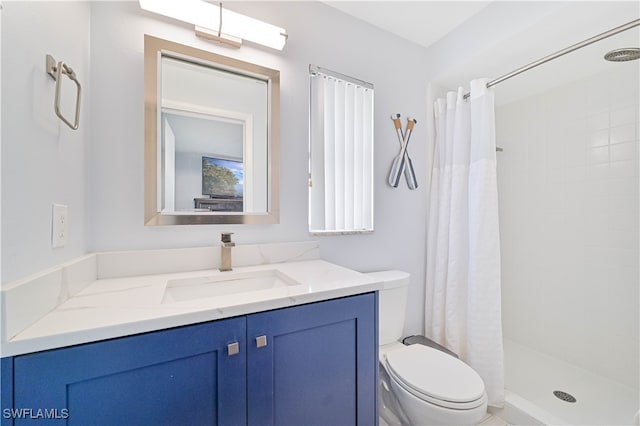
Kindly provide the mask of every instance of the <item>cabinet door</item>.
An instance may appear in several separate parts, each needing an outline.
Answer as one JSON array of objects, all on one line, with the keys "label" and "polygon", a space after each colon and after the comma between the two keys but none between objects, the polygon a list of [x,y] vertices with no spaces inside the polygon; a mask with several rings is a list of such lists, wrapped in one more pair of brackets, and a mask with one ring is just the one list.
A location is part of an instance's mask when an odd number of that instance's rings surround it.
[{"label": "cabinet door", "polygon": [[250,425],[364,425],[369,426],[377,424],[377,375],[378,368],[377,353],[377,294],[370,293],[361,295],[251,315],[247,317],[248,373],[248,421]]},{"label": "cabinet door", "polygon": [[[184,327],[15,357],[14,362],[14,409],[28,408],[33,410],[27,417],[38,416],[37,410],[57,410],[57,416],[64,416],[63,408],[68,410],[68,425],[211,425],[222,424],[237,425],[246,424],[246,319],[243,317]],[[229,355],[227,344],[238,342],[240,351],[238,355]],[[61,424],[60,419],[47,422],[45,418],[37,424]],[[33,424],[33,419],[15,420],[16,425],[24,423]]]}]

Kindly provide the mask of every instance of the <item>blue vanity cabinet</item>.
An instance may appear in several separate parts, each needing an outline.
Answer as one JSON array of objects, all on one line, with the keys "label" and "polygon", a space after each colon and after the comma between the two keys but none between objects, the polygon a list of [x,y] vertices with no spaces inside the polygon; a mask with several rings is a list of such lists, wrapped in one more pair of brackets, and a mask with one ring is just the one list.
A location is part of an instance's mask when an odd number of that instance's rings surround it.
[{"label": "blue vanity cabinet", "polygon": [[[32,354],[13,357],[14,410],[33,410],[20,412],[24,419],[14,418],[14,424],[125,425],[211,425],[220,424],[237,425],[246,424],[246,352],[245,348],[246,318],[240,317],[110,340]],[[227,345],[236,342],[239,346],[239,354],[229,355]]]},{"label": "blue vanity cabinet", "polygon": [[250,315],[247,319],[247,345],[249,364],[248,379],[248,419],[250,425],[364,425],[369,426],[377,424],[377,373],[378,369],[377,348],[377,293],[367,294]]},{"label": "blue vanity cabinet", "polygon": [[[359,295],[148,333],[2,359],[3,426],[28,424],[49,425],[258,425],[377,425],[377,293]],[[13,407],[13,418],[7,418],[7,407]]]}]

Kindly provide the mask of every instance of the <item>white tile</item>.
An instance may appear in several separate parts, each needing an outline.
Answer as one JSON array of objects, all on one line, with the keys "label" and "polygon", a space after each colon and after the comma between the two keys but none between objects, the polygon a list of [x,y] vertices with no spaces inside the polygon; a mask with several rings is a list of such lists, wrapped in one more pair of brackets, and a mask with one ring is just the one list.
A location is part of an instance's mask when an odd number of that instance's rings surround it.
[{"label": "white tile", "polygon": [[609,146],[601,146],[599,147],[592,147],[589,151],[589,163],[594,164],[605,163],[609,161]]},{"label": "white tile", "polygon": [[609,128],[603,129],[591,132],[588,136],[590,146],[595,147],[607,145],[609,142]]},{"label": "white tile", "polygon": [[[613,376],[629,364],[628,348],[622,336],[633,343],[639,333],[631,324],[639,311],[637,290],[626,284],[631,279],[637,279],[639,216],[638,126],[639,110],[638,91],[630,91],[629,86],[637,87],[638,64],[632,71],[613,68],[583,81],[507,106],[512,121],[500,135],[507,141],[526,135],[522,140],[532,145],[521,147],[522,156],[503,164],[498,180],[509,182],[500,193],[502,253],[504,335],[521,339],[533,347],[594,368],[605,362],[605,351],[592,350],[591,345],[600,337],[607,341],[606,350],[625,351],[624,359],[620,358],[616,367],[602,367],[599,372]],[[547,114],[543,108],[564,96],[561,103],[565,109],[573,107],[570,114]],[[581,91],[586,95],[586,100],[566,96]],[[522,382],[536,381],[538,377],[529,377]],[[612,88],[624,89],[614,94]],[[624,325],[616,323],[616,319],[625,321]],[[618,330],[620,339],[612,337]],[[520,119],[527,116],[528,123]]]},{"label": "white tile", "polygon": [[[631,228],[622,226],[617,222],[613,221],[615,225],[608,228],[609,230],[609,241],[614,247],[632,250],[637,247],[638,241],[637,243],[638,237],[637,226]],[[631,256],[637,257],[635,253]]]},{"label": "white tile", "polygon": [[608,192],[611,197],[622,197],[626,198],[630,197],[635,199],[637,205],[639,183],[636,179],[630,178],[620,178],[616,179],[611,179],[607,182],[608,186]]},{"label": "white tile", "polygon": [[582,166],[588,163],[588,151],[583,141],[585,139],[580,139],[578,140],[574,140],[568,141],[564,147],[563,154],[563,165],[566,167],[573,167]]},{"label": "white tile", "polygon": [[637,141],[628,142],[615,144],[610,145],[610,157],[611,161],[636,160],[638,152],[637,149],[638,145]]},{"label": "white tile", "polygon": [[508,426],[508,423],[504,420],[494,415],[490,414],[489,413],[479,424],[479,426]]},{"label": "white tile", "polygon": [[[606,206],[607,201],[609,194],[609,189],[608,180],[602,179],[598,179],[583,183],[587,195],[589,199],[587,201],[596,203],[594,205],[589,208],[596,208]],[[601,166],[604,167],[609,167],[607,166]]]},{"label": "white tile", "polygon": [[[616,267],[632,267],[638,264],[638,255],[637,251],[632,248],[614,247],[609,247],[607,250],[607,254],[606,258],[610,266]],[[635,299],[634,302],[638,302]]]},{"label": "white tile", "polygon": [[[629,194],[626,195],[622,194],[615,195],[611,194],[609,198],[608,207],[610,228],[613,227],[618,228],[623,226],[628,229],[638,222],[638,202],[637,198]],[[624,218],[625,220],[621,222],[617,222]]]},{"label": "white tile", "polygon": [[608,129],[609,125],[610,114],[608,110],[595,114],[588,115],[587,124],[587,128],[593,131],[597,130]]},{"label": "white tile", "polygon": [[577,166],[573,167],[567,167],[563,169],[563,174],[565,182],[571,182],[583,184],[587,177],[587,170],[586,166]]},{"label": "white tile", "polygon": [[623,178],[638,177],[638,161],[630,160],[626,160],[624,161],[616,161],[610,163],[610,168],[608,172],[608,177],[614,179]]},{"label": "white tile", "polygon": [[609,164],[604,163],[602,164],[594,164],[590,166],[587,170],[587,180],[602,180],[609,179],[611,173]]},{"label": "white tile", "polygon": [[602,112],[607,109],[609,102],[610,94],[610,90],[609,85],[605,82],[599,81],[593,84],[588,85],[584,88],[587,92],[587,106],[588,112],[593,113],[598,113]]},{"label": "white tile", "polygon": [[631,104],[631,105],[624,107],[612,110],[610,116],[610,123],[611,127],[615,127],[635,123],[638,121],[637,110],[637,106]]},{"label": "white tile", "polygon": [[637,133],[637,124],[628,124],[616,127],[611,127],[609,130],[609,143],[613,144],[627,142],[636,141],[638,140]]}]

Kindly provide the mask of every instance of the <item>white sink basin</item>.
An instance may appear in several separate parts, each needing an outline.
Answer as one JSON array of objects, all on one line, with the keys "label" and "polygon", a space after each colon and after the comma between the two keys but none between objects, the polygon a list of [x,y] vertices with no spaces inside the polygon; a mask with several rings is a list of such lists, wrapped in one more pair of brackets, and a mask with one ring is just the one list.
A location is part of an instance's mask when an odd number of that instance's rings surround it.
[{"label": "white sink basin", "polygon": [[196,300],[205,298],[218,297],[276,289],[285,289],[290,286],[301,285],[299,283],[277,270],[264,270],[248,272],[224,272],[217,275],[169,280],[164,293],[162,303],[167,303]]}]

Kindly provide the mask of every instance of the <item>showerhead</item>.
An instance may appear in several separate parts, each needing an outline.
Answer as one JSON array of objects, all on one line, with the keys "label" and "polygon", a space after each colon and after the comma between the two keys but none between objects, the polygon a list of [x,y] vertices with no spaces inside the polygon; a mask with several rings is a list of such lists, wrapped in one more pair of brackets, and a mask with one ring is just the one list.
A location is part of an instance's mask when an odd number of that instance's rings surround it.
[{"label": "showerhead", "polygon": [[614,62],[624,62],[633,60],[640,59],[640,48],[623,48],[619,49],[616,49],[609,52],[604,55],[604,59]]}]

